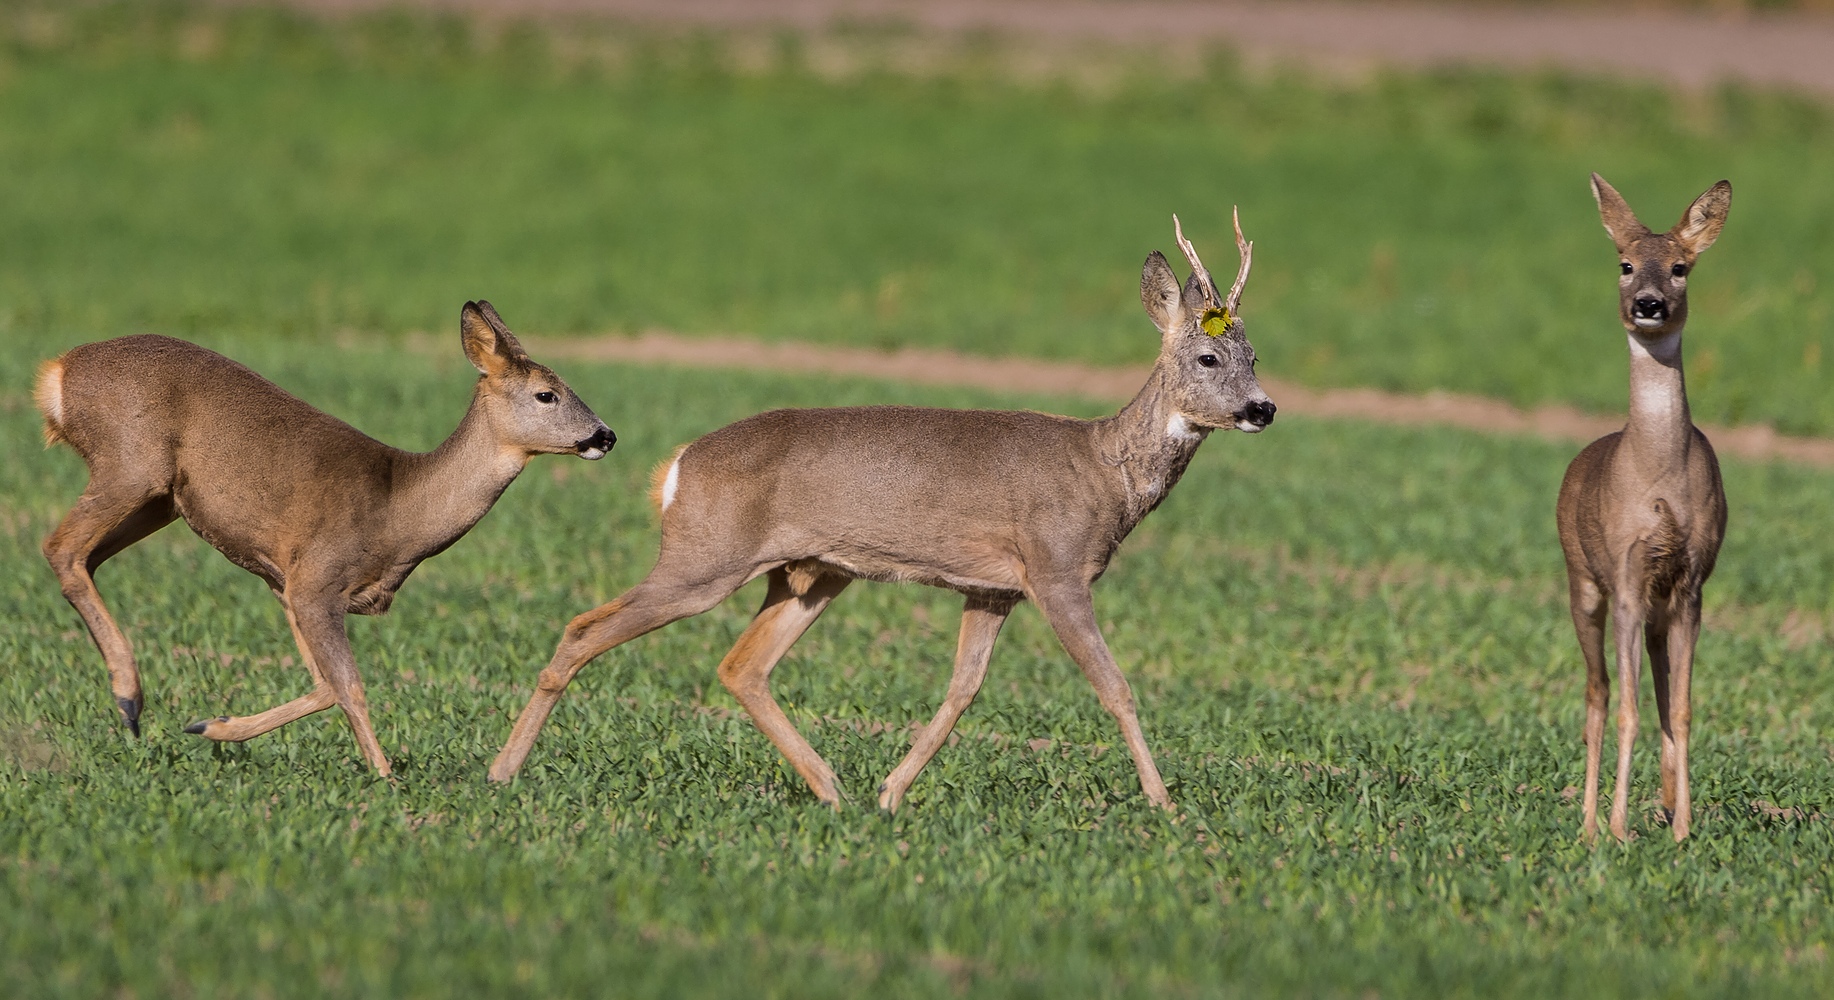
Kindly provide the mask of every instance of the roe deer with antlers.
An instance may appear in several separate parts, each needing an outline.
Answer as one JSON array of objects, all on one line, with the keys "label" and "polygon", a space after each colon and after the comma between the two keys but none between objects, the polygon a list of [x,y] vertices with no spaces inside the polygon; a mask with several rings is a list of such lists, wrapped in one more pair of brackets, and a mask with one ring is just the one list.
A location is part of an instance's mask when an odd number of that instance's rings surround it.
[{"label": "roe deer with antlers", "polygon": [[364,690],[346,637],[345,614],[382,614],[418,563],[444,550],[473,527],[536,453],[573,453],[596,460],[612,447],[616,437],[553,371],[531,361],[488,302],[466,303],[461,316],[463,350],[480,374],[468,412],[452,435],[433,452],[418,455],[389,447],[305,403],[233,360],[184,341],[150,334],[79,346],[42,365],[35,389],[48,445],[63,441],[79,453],[91,470],[87,489],[44,544],[44,552],[106,661],[119,712],[137,736],[143,697],[136,660],[96,589],[92,574],[104,561],[179,517],[232,562],[264,579],[282,604],[315,689],[299,699],[250,717],[220,717],[185,729],[217,741],[244,741],[335,704],[344,710],[367,762],[383,776],[391,769],[371,727]]},{"label": "roe deer with antlers", "polygon": [[572,620],[489,775],[501,782],[517,773],[562,691],[588,661],[619,644],[712,607],[759,574],[770,578],[762,609],[718,666],[719,678],[823,802],[839,806],[834,771],[798,732],[768,691],[768,677],[778,660],[851,580],[912,581],[959,591],[966,599],[953,675],[942,707],[879,790],[879,806],[892,811],[979,691],[997,633],[1017,601],[1033,600],[1119,724],[1150,802],[1171,806],[1136,716],[1133,697],[1098,628],[1090,591],[1124,537],[1168,494],[1211,429],[1263,430],[1276,413],[1254,374],[1255,357],[1237,312],[1252,253],[1237,224],[1240,271],[1227,297],[1222,296],[1180,228],[1174,230],[1193,271],[1182,289],[1162,254],[1147,257],[1140,285],[1143,304],[1162,336],[1159,358],[1140,393],[1114,417],[1092,421],[1035,413],[876,407],[772,411],[737,422],[688,444],[658,471],[654,498],[661,511],[659,560],[644,580],[621,596]]},{"label": "roe deer with antlers", "polygon": [[1691,423],[1682,368],[1682,335],[1687,316],[1687,281],[1697,259],[1719,236],[1729,211],[1731,185],[1723,179],[1695,200],[1672,229],[1656,234],[1639,222],[1624,199],[1598,174],[1591,175],[1592,188],[1603,222],[1620,256],[1620,318],[1629,338],[1630,400],[1626,428],[1591,443],[1570,464],[1559,492],[1556,515],[1568,572],[1571,615],[1587,666],[1586,761],[1582,837],[1591,842],[1597,835],[1597,789],[1610,682],[1605,659],[1605,622],[1609,614],[1618,675],[1618,765],[1609,828],[1618,839],[1626,839],[1631,752],[1638,726],[1638,677],[1647,644],[1661,733],[1661,797],[1677,842],[1688,835],[1691,819],[1688,767],[1691,671],[1700,622],[1702,586],[1714,568],[1726,523],[1726,506],[1716,457],[1706,437]]}]

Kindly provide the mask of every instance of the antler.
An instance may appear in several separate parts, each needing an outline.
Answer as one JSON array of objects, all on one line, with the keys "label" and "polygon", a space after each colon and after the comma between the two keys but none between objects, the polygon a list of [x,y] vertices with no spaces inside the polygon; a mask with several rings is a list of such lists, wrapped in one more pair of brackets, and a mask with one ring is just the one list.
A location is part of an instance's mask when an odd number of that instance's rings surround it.
[{"label": "antler", "polygon": [[1215,305],[1219,296],[1214,282],[1210,274],[1201,261],[1192,244],[1184,237],[1178,216],[1174,212],[1175,239],[1195,274],[1201,278],[1200,285],[1206,297]]},{"label": "antler", "polygon": [[1251,267],[1253,243],[1245,239],[1239,221],[1239,206],[1235,206],[1232,211],[1234,222],[1234,232],[1240,258],[1239,272],[1224,304],[1225,309],[1232,317],[1238,313],[1240,299]]}]

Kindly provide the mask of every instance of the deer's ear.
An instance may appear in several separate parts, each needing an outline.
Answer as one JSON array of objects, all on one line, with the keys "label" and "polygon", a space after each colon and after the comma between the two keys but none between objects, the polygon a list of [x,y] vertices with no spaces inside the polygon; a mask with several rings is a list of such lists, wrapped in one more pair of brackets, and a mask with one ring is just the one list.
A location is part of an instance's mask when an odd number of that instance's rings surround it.
[{"label": "deer's ear", "polygon": [[1712,245],[1721,233],[1728,214],[1732,191],[1729,181],[1721,180],[1696,199],[1684,213],[1681,219],[1670,232],[1671,236],[1681,243],[1692,253],[1697,255]]},{"label": "deer's ear", "polygon": [[1615,244],[1620,251],[1640,237],[1648,234],[1649,230],[1638,221],[1628,204],[1616,190],[1597,173],[1592,173],[1591,178],[1591,188],[1598,205],[1602,223]]},{"label": "deer's ear", "polygon": [[461,314],[461,335],[463,348],[468,359],[480,373],[489,376],[503,375],[517,360],[527,357],[520,344],[508,330],[488,301],[466,302]]},{"label": "deer's ear", "polygon": [[1180,286],[1165,257],[1159,251],[1153,251],[1146,260],[1142,272],[1140,291],[1142,303],[1149,317],[1164,336],[1177,330],[1182,318]]}]

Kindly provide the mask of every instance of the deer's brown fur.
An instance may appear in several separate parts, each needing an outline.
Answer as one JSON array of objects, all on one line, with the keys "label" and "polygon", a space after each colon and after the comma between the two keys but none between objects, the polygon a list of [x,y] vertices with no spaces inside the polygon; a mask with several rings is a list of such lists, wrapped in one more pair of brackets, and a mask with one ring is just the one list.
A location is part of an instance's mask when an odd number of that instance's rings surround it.
[{"label": "deer's brown fur", "polygon": [[1615,837],[1626,840],[1631,752],[1638,724],[1638,677],[1647,644],[1661,731],[1662,800],[1676,840],[1687,837],[1691,822],[1688,759],[1693,654],[1700,626],[1701,589],[1714,567],[1726,525],[1726,506],[1716,457],[1706,437],[1691,423],[1683,378],[1681,340],[1687,314],[1687,281],[1697,258],[1719,236],[1729,209],[1731,186],[1723,180],[1696,199],[1673,228],[1659,234],[1640,224],[1623,198],[1596,173],[1591,179],[1602,220],[1620,254],[1620,319],[1627,332],[1630,355],[1630,407],[1625,429],[1591,443],[1570,464],[1557,499],[1557,524],[1568,571],[1571,614],[1587,666],[1586,769],[1581,836],[1596,837],[1598,780],[1610,681],[1605,660],[1607,616],[1618,670],[1618,766],[1609,825]]},{"label": "deer's brown fur", "polygon": [[880,789],[880,807],[893,809],[980,688],[994,640],[1012,606],[1026,598],[1038,606],[1121,728],[1150,801],[1170,805],[1137,719],[1132,694],[1097,628],[1090,590],[1123,539],[1166,495],[1212,428],[1260,431],[1275,413],[1254,375],[1254,356],[1237,312],[1251,249],[1237,227],[1242,266],[1230,297],[1223,297],[1179,232],[1194,273],[1181,289],[1164,257],[1154,252],[1143,267],[1142,301],[1163,337],[1158,362],[1134,401],[1113,417],[1092,421],[1032,412],[964,411],[891,406],[773,411],[739,421],[692,442],[660,469],[654,485],[662,523],[661,554],[647,578],[615,600],[572,621],[489,775],[500,782],[516,774],[564,687],[588,661],[624,641],[710,608],[757,575],[770,577],[762,609],[719,666],[720,679],[823,801],[840,802],[832,769],[795,729],[768,692],[768,675],[790,646],[852,579],[911,581],[956,590],[966,599],[954,674],[945,703]]},{"label": "deer's brown fur", "polygon": [[552,371],[531,361],[488,303],[466,303],[461,318],[463,347],[481,374],[463,422],[439,448],[423,455],[395,449],[312,407],[235,361],[184,341],[147,334],[79,346],[43,366],[35,389],[49,443],[68,442],[91,470],[87,489],[44,544],[44,553],[104,656],[119,711],[137,735],[143,698],[138,668],[128,643],[101,599],[92,575],[105,560],[179,517],[234,564],[262,577],[282,603],[315,690],[287,704],[251,717],[220,717],[186,729],[214,740],[242,741],[334,704],[342,706],[367,761],[382,775],[390,768],[370,725],[364,691],[345,635],[345,614],[382,614],[415,566],[452,544],[483,516],[533,455],[546,452],[601,457],[615,440],[606,426]]}]

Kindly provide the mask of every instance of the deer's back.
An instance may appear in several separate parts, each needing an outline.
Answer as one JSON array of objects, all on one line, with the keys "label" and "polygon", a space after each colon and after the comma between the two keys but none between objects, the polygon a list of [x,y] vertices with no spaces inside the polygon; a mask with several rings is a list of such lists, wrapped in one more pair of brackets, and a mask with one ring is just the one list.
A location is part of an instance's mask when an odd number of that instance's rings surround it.
[{"label": "deer's back", "polygon": [[164,336],[141,335],[79,346],[62,355],[57,430],[85,458],[94,475],[172,493],[187,521],[218,547],[291,521],[307,531],[330,513],[374,503],[399,453],[302,401],[241,364],[199,346]]},{"label": "deer's back", "polygon": [[768,561],[819,557],[867,576],[961,585],[970,581],[1016,589],[1010,566],[1048,556],[1068,562],[1083,560],[1090,546],[1112,550],[1101,538],[1106,524],[1118,524],[1124,512],[1109,467],[1095,453],[1088,421],[1031,412],[885,407],[773,410],[724,427],[691,443],[677,458],[674,493],[664,490],[664,546],[703,545]]}]

